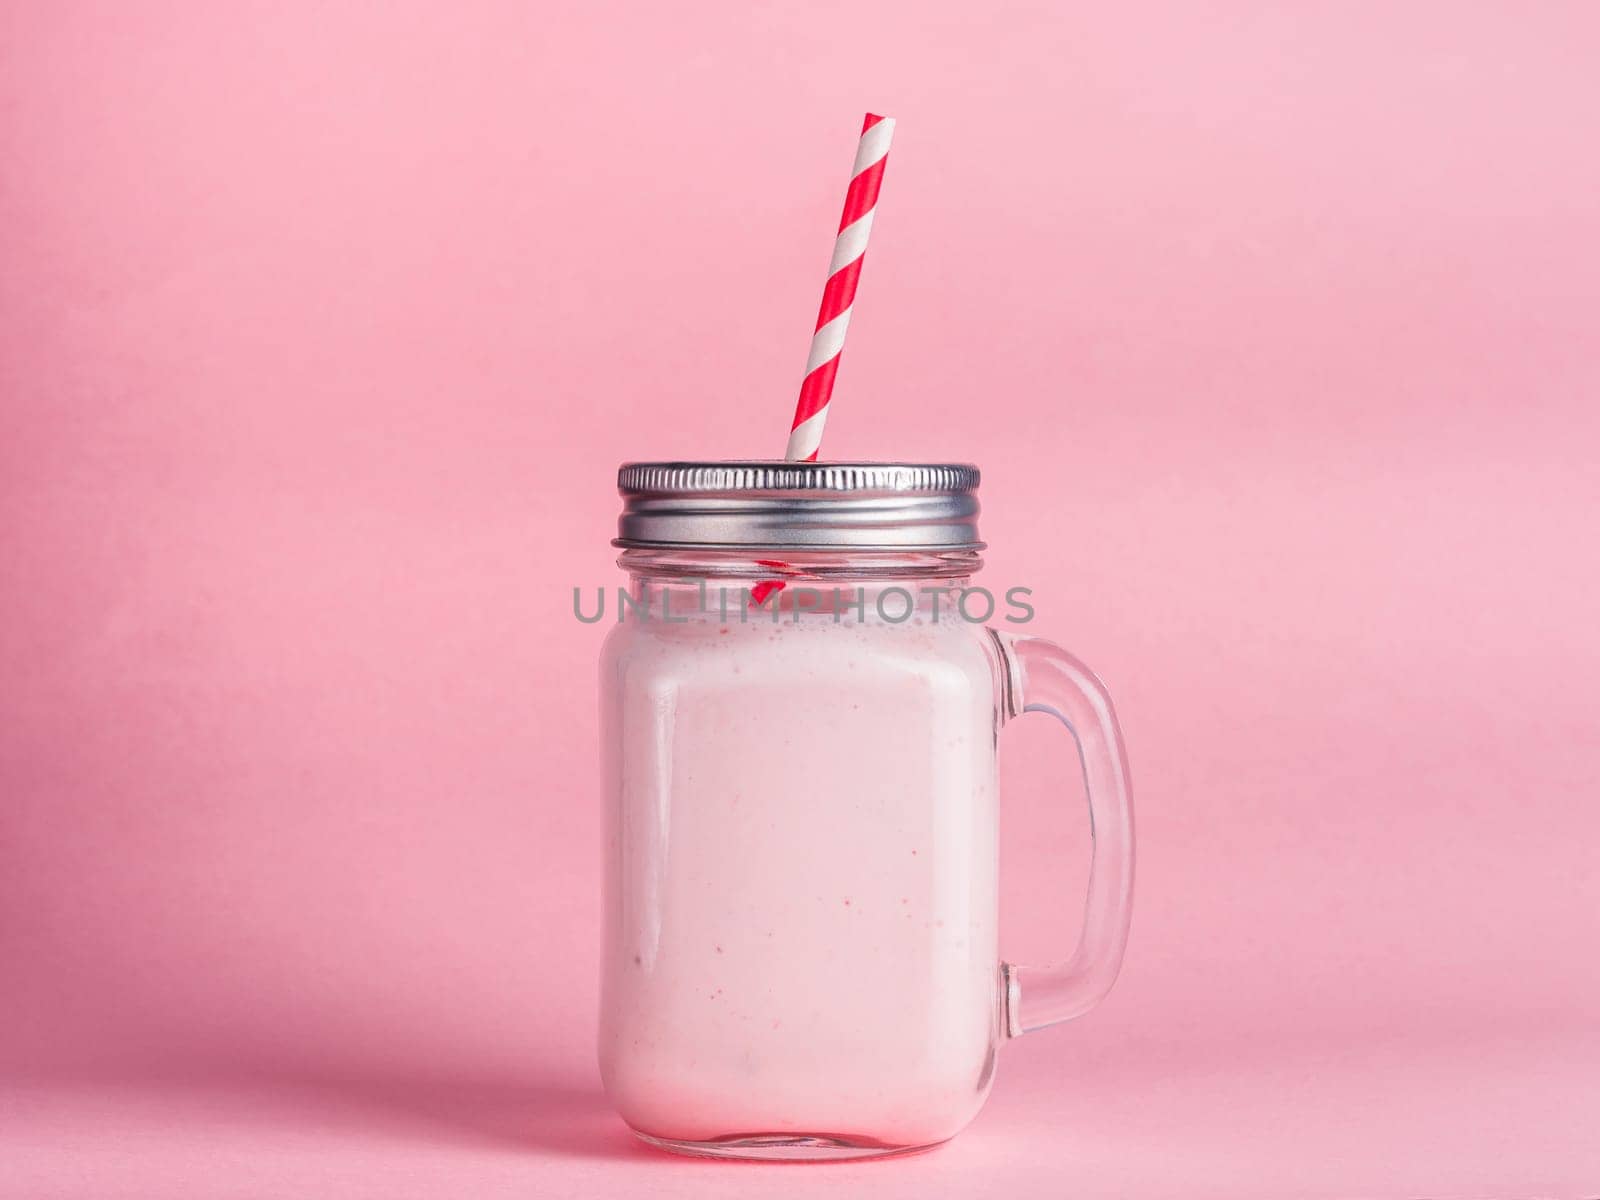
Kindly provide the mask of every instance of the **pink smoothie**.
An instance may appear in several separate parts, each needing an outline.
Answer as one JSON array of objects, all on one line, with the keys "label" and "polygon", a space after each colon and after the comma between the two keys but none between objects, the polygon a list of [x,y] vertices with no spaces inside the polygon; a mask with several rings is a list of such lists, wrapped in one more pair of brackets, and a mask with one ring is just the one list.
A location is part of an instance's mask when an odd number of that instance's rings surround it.
[{"label": "pink smoothie", "polygon": [[994,673],[982,630],[956,620],[889,622],[869,616],[732,620],[624,621],[609,636],[601,668],[608,889],[600,1050],[602,1074],[612,1102],[634,1129],[657,1137],[696,1141],[742,1136],[809,1134],[894,1146],[932,1143],[953,1135],[976,1113],[990,1084],[997,1041],[997,840]]}]

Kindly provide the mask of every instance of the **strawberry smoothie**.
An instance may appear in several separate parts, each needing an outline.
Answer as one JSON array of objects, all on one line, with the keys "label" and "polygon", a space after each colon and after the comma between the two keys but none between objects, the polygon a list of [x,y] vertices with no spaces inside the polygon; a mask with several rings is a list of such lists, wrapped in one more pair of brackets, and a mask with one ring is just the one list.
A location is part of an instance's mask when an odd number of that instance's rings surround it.
[{"label": "strawberry smoothie", "polygon": [[917,1147],[947,1139],[976,1114],[991,1082],[997,1043],[997,841],[994,670],[984,630],[922,606],[902,624],[884,620],[868,602],[866,612],[748,617],[695,614],[683,623],[627,619],[610,633],[602,661],[602,745],[608,882],[600,1048],[602,1075],[612,1102],[635,1131],[675,1143],[811,1137],[838,1147]]}]

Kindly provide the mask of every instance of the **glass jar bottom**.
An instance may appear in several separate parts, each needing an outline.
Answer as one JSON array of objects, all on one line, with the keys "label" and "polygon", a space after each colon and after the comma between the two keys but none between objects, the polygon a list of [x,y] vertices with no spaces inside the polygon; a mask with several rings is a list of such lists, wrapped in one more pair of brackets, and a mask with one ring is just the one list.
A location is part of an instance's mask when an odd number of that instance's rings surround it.
[{"label": "glass jar bottom", "polygon": [[945,1143],[940,1141],[914,1145],[887,1144],[870,1139],[847,1136],[793,1133],[777,1134],[735,1134],[704,1141],[693,1141],[658,1137],[633,1129],[636,1136],[649,1145],[672,1153],[700,1157],[765,1161],[838,1161],[903,1156],[927,1152]]}]

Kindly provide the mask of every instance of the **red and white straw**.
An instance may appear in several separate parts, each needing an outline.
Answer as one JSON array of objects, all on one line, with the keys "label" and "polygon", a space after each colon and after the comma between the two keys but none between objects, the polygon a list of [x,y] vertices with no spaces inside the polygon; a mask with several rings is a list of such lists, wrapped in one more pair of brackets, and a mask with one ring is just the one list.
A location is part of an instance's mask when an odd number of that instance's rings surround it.
[{"label": "red and white straw", "polygon": [[785,456],[788,461],[815,461],[818,453],[855,296],[895,124],[894,120],[869,113],[865,118],[824,291]]}]

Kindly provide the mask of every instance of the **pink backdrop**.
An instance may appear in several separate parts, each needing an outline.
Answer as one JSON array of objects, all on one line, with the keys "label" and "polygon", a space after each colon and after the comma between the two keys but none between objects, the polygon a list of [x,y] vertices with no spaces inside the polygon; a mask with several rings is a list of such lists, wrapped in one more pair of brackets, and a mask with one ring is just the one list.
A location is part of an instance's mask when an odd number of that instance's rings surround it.
[{"label": "pink backdrop", "polygon": [[[4,4],[0,31],[0,1196],[139,1196],[976,1195],[988,1186],[1052,1196],[1573,1196],[1600,1192],[1600,778],[1596,515],[1600,508],[1600,18],[1588,4],[986,5],[938,3],[655,5]],[[593,1058],[598,858],[592,675],[601,630],[570,619],[571,587],[612,582],[613,469],[623,458],[775,455],[781,450],[856,131],[868,107],[901,122],[826,442],[829,456],[975,460],[984,467],[990,584],[1033,586],[1039,622],[1098,668],[1118,699],[1132,753],[1142,851],[1134,935],[1120,987],[1086,1020],[1009,1046],[986,1113],[948,1149],[909,1161],[803,1171],[684,1163],[637,1150],[601,1104]],[[1006,951],[1048,959],[1075,920],[1086,834],[1051,791],[1056,732],[1043,722],[1007,747]]]}]

